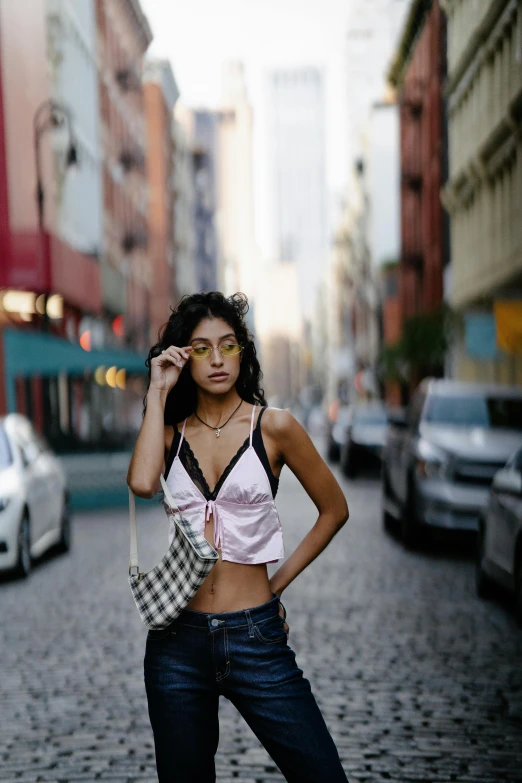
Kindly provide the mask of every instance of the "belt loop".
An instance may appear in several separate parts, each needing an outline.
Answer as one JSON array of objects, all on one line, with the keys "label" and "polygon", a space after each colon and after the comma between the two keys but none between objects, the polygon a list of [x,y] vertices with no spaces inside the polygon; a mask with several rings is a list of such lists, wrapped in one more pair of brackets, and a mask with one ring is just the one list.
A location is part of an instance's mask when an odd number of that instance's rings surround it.
[{"label": "belt loop", "polygon": [[244,611],[247,619],[249,631],[249,638],[253,638],[255,636],[254,631],[254,625],[251,618],[250,613],[248,609],[245,609]]}]

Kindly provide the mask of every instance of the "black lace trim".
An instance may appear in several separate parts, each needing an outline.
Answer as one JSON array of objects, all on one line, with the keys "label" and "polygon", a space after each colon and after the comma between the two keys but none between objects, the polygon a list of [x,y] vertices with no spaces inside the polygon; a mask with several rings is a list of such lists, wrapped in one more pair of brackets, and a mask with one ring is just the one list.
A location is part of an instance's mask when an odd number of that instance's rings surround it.
[{"label": "black lace trim", "polygon": [[[189,444],[184,437],[179,454],[180,460],[188,474],[206,500],[215,500],[220,490],[231,471],[249,446],[249,436],[233,458],[221,476],[212,493],[197,460]],[[253,432],[253,446],[268,476],[274,499],[275,498],[280,480],[273,474],[266,452],[261,431],[261,418],[267,407],[263,407],[259,413],[256,426]],[[167,478],[177,451],[181,435],[176,424],[171,448],[166,460],[165,473],[165,478]]]},{"label": "black lace trim", "polygon": [[215,486],[213,490],[211,491],[197,459],[189,444],[184,437],[179,455],[186,470],[194,483],[202,493],[206,500],[215,500],[220,490],[228,476],[239,460],[249,447],[250,441],[250,436],[248,436],[243,444],[224,470]]}]

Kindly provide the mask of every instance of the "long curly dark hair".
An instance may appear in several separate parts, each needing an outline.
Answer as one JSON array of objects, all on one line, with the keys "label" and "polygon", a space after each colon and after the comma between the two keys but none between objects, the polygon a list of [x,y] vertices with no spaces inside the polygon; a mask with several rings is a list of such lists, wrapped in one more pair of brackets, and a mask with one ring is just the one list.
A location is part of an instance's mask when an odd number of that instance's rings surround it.
[{"label": "long curly dark hair", "polygon": [[[241,293],[237,293],[227,298],[221,292],[213,291],[185,295],[174,309],[167,323],[159,330],[159,342],[150,349],[146,362],[148,370],[148,389],[151,378],[151,360],[156,357],[169,346],[185,346],[199,323],[206,318],[219,318],[225,321],[234,331],[238,341],[243,347],[239,376],[236,382],[236,390],[242,399],[252,404],[266,405],[264,391],[260,385],[262,374],[253,338],[246,324],[245,316],[249,308],[247,297]],[[165,406],[164,422],[168,425],[174,425],[191,415],[196,410],[197,396],[197,387],[186,364],[176,384],[168,394]],[[146,409],[146,396],[144,402],[144,414]]]}]

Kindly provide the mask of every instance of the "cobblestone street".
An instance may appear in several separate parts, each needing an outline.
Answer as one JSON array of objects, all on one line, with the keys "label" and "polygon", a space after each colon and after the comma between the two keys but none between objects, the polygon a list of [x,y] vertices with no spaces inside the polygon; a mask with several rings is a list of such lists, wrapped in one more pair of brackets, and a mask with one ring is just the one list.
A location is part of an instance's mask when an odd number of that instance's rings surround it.
[{"label": "cobblestone street", "polygon": [[[365,478],[344,483],[352,518],[331,545],[284,594],[290,628],[290,639],[337,743],[349,781],[512,783],[522,780],[522,637],[506,601],[482,603],[475,597],[472,559],[466,552],[451,555],[451,546],[411,553],[381,528],[379,481]],[[27,583],[4,580],[0,585],[1,646],[0,781],[96,781],[151,783],[156,780],[152,738],[143,683],[145,633],[127,585],[128,523],[126,509],[101,513],[77,513],[73,523],[73,549],[68,557],[50,557],[36,567]],[[221,700],[221,737],[217,760],[219,782],[259,783],[282,781],[282,777],[231,704]],[[315,519],[314,508],[288,470],[284,470],[278,502],[289,554]],[[168,538],[162,507],[139,508],[141,570],[149,569],[163,552]]]}]

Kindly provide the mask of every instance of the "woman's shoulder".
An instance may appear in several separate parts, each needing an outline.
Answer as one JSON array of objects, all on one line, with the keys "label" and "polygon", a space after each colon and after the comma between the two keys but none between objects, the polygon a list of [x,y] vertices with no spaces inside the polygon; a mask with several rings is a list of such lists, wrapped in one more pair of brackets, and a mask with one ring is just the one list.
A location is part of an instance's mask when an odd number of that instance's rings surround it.
[{"label": "woman's shoulder", "polygon": [[296,428],[300,426],[296,419],[291,413],[289,409],[284,409],[273,407],[266,407],[263,416],[262,423],[263,431],[270,436],[277,439],[284,438],[292,435]]}]

